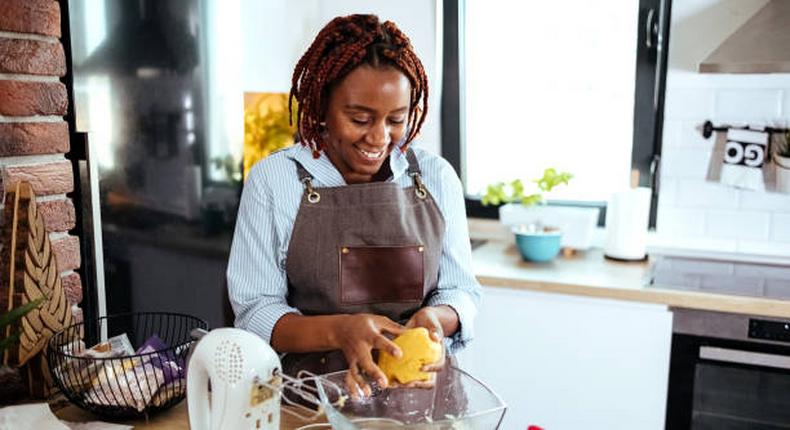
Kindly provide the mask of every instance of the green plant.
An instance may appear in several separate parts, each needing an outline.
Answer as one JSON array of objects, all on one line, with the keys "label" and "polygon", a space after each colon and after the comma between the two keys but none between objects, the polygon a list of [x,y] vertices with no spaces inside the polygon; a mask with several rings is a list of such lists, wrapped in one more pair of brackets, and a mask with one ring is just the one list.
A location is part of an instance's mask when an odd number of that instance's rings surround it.
[{"label": "green plant", "polygon": [[[37,299],[15,308],[4,314],[0,315],[0,333],[5,334],[8,327],[37,307],[47,298],[45,297],[41,297]],[[0,357],[4,356],[5,351],[19,339],[19,332],[15,332],[0,340]]]},{"label": "green plant", "polygon": [[543,194],[549,192],[555,187],[561,184],[568,184],[573,175],[567,172],[558,172],[553,168],[548,168],[543,171],[543,177],[530,181],[537,185],[537,191],[529,194],[525,194],[525,186],[519,178],[508,183],[502,182],[498,182],[487,186],[486,194],[482,197],[481,202],[484,206],[491,205],[498,205],[515,202],[519,202],[523,205],[529,206],[543,202]]}]

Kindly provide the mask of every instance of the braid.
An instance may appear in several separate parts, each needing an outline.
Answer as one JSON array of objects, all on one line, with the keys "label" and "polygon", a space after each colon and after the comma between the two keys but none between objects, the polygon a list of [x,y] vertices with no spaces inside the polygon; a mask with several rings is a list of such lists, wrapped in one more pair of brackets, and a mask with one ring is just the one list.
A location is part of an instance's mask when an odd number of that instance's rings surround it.
[{"label": "braid", "polygon": [[364,64],[376,67],[394,66],[407,77],[411,86],[408,126],[408,134],[401,149],[405,151],[409,144],[419,133],[428,111],[428,83],[426,73],[407,36],[391,21],[381,23],[376,15],[350,15],[335,18],[320,31],[310,46],[296,64],[292,78],[288,104],[290,113],[294,110],[293,100],[297,101],[297,111],[296,120],[302,144],[310,146],[316,159],[324,148],[322,123],[331,87],[357,67]]}]

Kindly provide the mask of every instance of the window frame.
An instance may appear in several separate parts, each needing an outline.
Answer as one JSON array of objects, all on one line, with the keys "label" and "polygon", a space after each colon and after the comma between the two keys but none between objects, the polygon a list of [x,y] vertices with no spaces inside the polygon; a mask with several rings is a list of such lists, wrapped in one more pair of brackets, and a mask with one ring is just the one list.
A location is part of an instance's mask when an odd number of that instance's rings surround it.
[{"label": "window frame", "polygon": [[[652,191],[649,227],[655,228],[657,214],[664,104],[671,9],[671,0],[639,0],[634,105],[634,115],[631,169],[639,171],[639,185],[650,187]],[[464,93],[462,89],[464,81],[464,36],[465,0],[442,0],[442,67],[443,71],[441,105],[441,154],[453,167],[464,181],[467,167],[464,163],[465,135]],[[465,194],[467,217],[498,219],[498,206],[482,206],[479,198],[475,198]],[[546,204],[555,206],[596,207],[601,209],[598,224],[603,227],[607,202],[588,202],[561,200],[549,200]]]}]

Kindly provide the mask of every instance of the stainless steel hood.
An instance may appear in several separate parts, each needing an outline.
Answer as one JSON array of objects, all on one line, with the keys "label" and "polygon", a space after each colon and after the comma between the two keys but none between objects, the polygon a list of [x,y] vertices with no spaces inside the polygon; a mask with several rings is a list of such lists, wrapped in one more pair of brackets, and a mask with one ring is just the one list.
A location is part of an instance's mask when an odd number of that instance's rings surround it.
[{"label": "stainless steel hood", "polygon": [[703,61],[699,64],[698,71],[704,73],[790,73],[790,0],[771,0],[761,9],[730,36]]}]

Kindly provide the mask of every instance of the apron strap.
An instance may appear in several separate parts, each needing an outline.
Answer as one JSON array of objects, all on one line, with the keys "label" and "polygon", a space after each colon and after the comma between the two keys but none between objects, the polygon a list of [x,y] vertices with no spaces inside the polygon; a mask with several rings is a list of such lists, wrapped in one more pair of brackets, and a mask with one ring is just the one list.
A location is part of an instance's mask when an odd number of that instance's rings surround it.
[{"label": "apron strap", "polygon": [[421,199],[425,199],[428,195],[427,190],[424,185],[421,179],[421,170],[415,154],[412,148],[408,148],[406,154],[409,165],[407,172],[409,176],[413,179],[415,187],[415,193],[417,197]]},{"label": "apron strap", "polygon": [[296,164],[297,168],[297,172],[299,180],[304,186],[307,197],[308,202],[313,203],[318,203],[320,200],[320,194],[313,189],[312,182],[313,176],[309,173],[299,161],[293,160]]},{"label": "apron strap", "polygon": [[409,175],[413,177],[413,174],[421,174],[421,170],[415,154],[412,148],[408,148],[406,154],[409,165],[407,170]]}]

